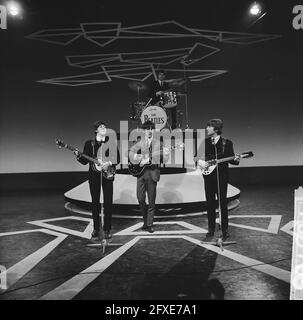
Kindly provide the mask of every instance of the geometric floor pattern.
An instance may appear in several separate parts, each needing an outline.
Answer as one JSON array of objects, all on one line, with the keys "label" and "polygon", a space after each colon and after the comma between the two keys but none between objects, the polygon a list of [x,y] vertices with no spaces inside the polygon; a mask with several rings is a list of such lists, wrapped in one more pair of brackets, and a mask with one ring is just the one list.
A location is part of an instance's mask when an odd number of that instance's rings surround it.
[{"label": "geometric floor pattern", "polygon": [[[196,234],[205,234],[208,230],[184,221],[167,221],[163,222],[155,222],[155,228],[162,226],[170,227],[168,230],[156,231],[151,235],[148,233],[140,230],[142,223],[137,223],[114,234],[114,237],[119,236],[126,237],[133,236],[132,240],[127,240],[124,244],[78,274],[43,296],[40,299],[72,299],[83,290],[101,274],[131,248],[137,243],[149,239],[154,239],[158,241],[164,241],[167,239],[180,239],[184,240],[228,258],[285,282],[289,284],[290,278],[290,271],[277,267],[235,252],[230,249],[226,249],[222,252],[220,248],[212,245],[202,244],[200,240],[190,236]],[[86,239],[90,239],[90,234],[92,230],[92,219],[73,216],[54,218],[27,222],[43,228],[38,229],[13,232],[1,233],[1,237],[30,232],[38,232],[47,233],[56,236],[56,239],[52,241],[7,270],[8,284],[7,290],[14,284],[28,273],[36,265],[49,254],[69,235]],[[271,218],[268,228],[258,228],[242,225],[238,225],[239,227],[266,232],[274,233],[278,232],[281,216],[250,216],[250,218]],[[53,221],[74,220],[87,222],[87,226],[83,232],[78,231],[52,224]],[[231,219],[236,217],[247,218],[247,215],[243,216],[234,216],[230,215]],[[183,227],[176,230],[176,226]],[[229,223],[232,225],[237,226],[236,224]]]},{"label": "geometric floor pattern", "polygon": [[[241,199],[241,206],[229,212],[229,222],[232,239],[237,243],[225,247],[223,252],[218,247],[200,242],[207,231],[207,216],[204,214],[194,217],[154,220],[155,233],[151,234],[141,231],[142,219],[113,219],[113,242],[119,242],[120,246],[108,247],[104,256],[99,248],[88,247],[92,223],[91,218],[77,215],[63,209],[62,194],[41,197],[41,203],[34,197],[35,201],[29,201],[24,197],[17,196],[13,209],[3,206],[1,216],[0,248],[1,252],[0,265],[7,264],[7,288],[0,291],[0,299],[119,299],[154,299],[160,287],[163,297],[178,299],[194,298],[200,300],[206,291],[206,285],[218,280],[224,288],[226,299],[250,298],[255,299],[289,299],[291,260],[292,234],[293,223],[291,210],[287,211],[292,200],[286,201],[285,206],[273,205],[273,210],[277,213],[256,211],[258,203],[244,195]],[[252,190],[252,199],[257,198],[259,190]],[[14,249],[16,245],[23,255],[17,256]],[[29,245],[32,240],[32,250],[25,250],[25,245]],[[46,209],[49,197],[53,207]],[[267,197],[272,201],[275,190]],[[25,202],[34,204],[31,208],[24,205]],[[269,207],[260,202],[260,208]],[[203,286],[196,287],[195,283],[199,283]],[[249,207],[252,200],[253,206]]]}]

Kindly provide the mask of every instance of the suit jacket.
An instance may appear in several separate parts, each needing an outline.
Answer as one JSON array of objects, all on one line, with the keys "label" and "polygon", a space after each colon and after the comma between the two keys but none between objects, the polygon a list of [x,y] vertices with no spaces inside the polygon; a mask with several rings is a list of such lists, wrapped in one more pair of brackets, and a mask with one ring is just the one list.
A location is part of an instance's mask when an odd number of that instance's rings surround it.
[{"label": "suit jacket", "polygon": [[[205,146],[203,143],[200,147],[198,151],[196,161],[202,159],[206,161],[210,160],[215,159],[215,147],[216,145],[218,159],[234,156],[235,155],[232,141],[224,138],[225,142],[225,145],[223,149],[223,139],[221,136],[215,146],[211,143],[211,138],[205,138]],[[227,182],[229,178],[229,163],[234,165],[238,165],[240,161],[232,160],[231,161],[218,164],[220,178],[223,178]],[[202,176],[206,179],[210,178],[217,174],[215,169],[209,176]],[[204,145],[204,150],[201,150],[201,147],[203,148]]]},{"label": "suit jacket", "polygon": [[[98,151],[102,144],[103,145],[105,144],[104,143],[108,142],[109,138],[107,135],[104,142],[98,142],[96,139],[92,140],[88,140],[86,141],[84,146],[83,153],[93,158],[97,158],[98,156]],[[76,159],[82,164],[85,165],[89,163],[89,176],[93,174],[99,174],[99,172],[95,172],[93,168],[94,164],[87,159],[82,156],[81,156]],[[111,161],[113,165],[119,164],[120,160],[119,151],[117,147],[117,158],[116,158],[112,155],[109,154],[109,150],[108,148],[105,152],[105,156],[108,158],[105,160]]]},{"label": "suit jacket", "polygon": [[156,96],[156,92],[160,91],[164,91],[169,89],[170,88],[168,84],[169,83],[164,82],[162,88],[160,85],[159,81],[157,80],[153,82],[152,81],[149,94],[149,98],[152,98],[151,105],[153,105],[160,101],[160,96]]},{"label": "suit jacket", "polygon": [[[131,162],[135,164],[139,164],[139,160],[135,160],[135,154],[140,154],[145,155],[151,153],[149,152],[158,153],[163,148],[163,144],[156,140],[152,141],[150,148],[147,146],[145,138],[144,138],[135,143],[130,149],[129,152],[129,158]],[[158,155],[153,157],[152,160],[153,164],[151,166],[147,166],[144,170],[150,170],[151,177],[153,181],[158,182],[160,179],[160,163],[164,163],[168,161],[169,157],[170,156],[163,156],[162,153]],[[142,175],[145,172],[143,171]]]}]

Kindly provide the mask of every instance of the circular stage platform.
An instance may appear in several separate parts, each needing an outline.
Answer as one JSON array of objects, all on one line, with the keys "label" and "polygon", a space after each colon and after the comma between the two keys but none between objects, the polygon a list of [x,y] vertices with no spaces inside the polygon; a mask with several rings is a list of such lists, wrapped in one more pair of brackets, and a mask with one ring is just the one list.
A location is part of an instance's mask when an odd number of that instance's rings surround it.
[{"label": "circular stage platform", "polygon": [[[157,187],[157,195],[156,199],[157,209],[157,215],[171,216],[177,213],[182,214],[205,211],[206,209],[206,203],[203,178],[201,174],[200,170],[191,170],[179,168],[161,168],[161,177]],[[138,211],[138,203],[136,195],[136,186],[137,178],[130,175],[127,169],[118,170],[115,178],[113,200],[115,214],[124,215],[128,216]],[[91,197],[90,195],[88,181],[85,182],[70,190],[64,194],[65,198],[69,203],[67,209],[72,210],[70,204],[74,204],[83,210],[90,210]],[[229,209],[239,205],[239,201],[234,201],[240,197],[240,190],[228,184],[227,196],[229,203]],[[102,201],[102,192],[100,200]]]}]

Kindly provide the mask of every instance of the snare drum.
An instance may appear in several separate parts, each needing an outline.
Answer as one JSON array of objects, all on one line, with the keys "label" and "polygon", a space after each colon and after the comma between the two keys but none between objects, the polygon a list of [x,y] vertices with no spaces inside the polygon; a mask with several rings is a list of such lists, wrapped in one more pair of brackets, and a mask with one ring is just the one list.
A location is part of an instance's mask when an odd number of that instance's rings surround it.
[{"label": "snare drum", "polygon": [[150,106],[146,108],[142,111],[141,118],[142,125],[145,121],[150,120],[155,124],[155,128],[160,130],[165,127],[167,120],[167,115],[164,109],[158,106]]},{"label": "snare drum", "polygon": [[172,108],[177,106],[177,96],[176,92],[172,91],[167,91],[163,93],[162,102],[163,107],[166,108]]}]

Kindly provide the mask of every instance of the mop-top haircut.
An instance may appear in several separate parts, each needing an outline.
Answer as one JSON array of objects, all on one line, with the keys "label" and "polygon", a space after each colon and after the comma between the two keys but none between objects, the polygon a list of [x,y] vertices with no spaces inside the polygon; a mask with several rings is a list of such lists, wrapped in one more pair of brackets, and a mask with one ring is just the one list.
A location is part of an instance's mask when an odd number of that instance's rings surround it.
[{"label": "mop-top haircut", "polygon": [[223,121],[220,119],[212,119],[207,122],[207,126],[213,127],[215,132],[218,134],[221,134],[222,133],[223,125]]}]

